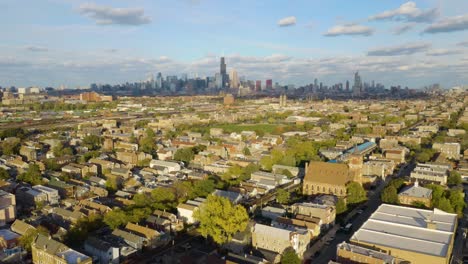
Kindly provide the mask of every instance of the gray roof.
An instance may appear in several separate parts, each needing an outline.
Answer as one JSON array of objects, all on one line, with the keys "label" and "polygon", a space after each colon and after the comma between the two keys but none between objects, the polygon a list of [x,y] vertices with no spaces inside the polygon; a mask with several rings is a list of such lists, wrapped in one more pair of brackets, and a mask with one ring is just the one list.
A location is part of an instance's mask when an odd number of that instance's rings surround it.
[{"label": "gray roof", "polygon": [[457,218],[457,214],[449,214],[437,209],[432,210],[427,210],[384,204],[382,204],[363,225],[360,229],[353,234],[351,241],[364,243],[373,245],[377,245],[425,254],[446,257],[448,253],[448,249],[454,234]]},{"label": "gray roof", "polygon": [[105,241],[93,236],[91,236],[86,239],[85,243],[91,247],[103,251],[108,251],[112,246],[109,242]]},{"label": "gray roof", "polygon": [[412,186],[408,186],[403,189],[399,194],[399,195],[415,197],[422,198],[430,198],[432,194],[432,190],[430,189],[414,185]]}]

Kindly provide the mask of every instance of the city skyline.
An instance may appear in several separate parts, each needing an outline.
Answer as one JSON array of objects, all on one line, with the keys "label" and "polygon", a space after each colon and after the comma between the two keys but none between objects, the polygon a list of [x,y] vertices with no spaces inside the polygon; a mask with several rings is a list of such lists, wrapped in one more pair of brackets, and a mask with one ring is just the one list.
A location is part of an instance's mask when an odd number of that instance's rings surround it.
[{"label": "city skyline", "polygon": [[219,3],[205,0],[172,2],[164,1],[101,1],[50,0],[40,3],[31,0],[24,3],[7,2],[0,3],[1,10],[7,10],[0,31],[4,33],[0,58],[0,86],[54,86],[65,85],[69,87],[87,86],[91,83],[109,83],[113,84],[143,80],[150,74],[161,72],[165,75],[214,76],[219,72],[219,58],[225,54],[228,74],[235,68],[237,74],[252,80],[274,80],[284,84],[307,85],[317,78],[325,83],[346,83],[357,70],[364,77],[364,81],[376,80],[388,86],[400,85],[418,88],[433,83],[439,83],[444,87],[467,84],[468,80],[468,43],[468,15],[462,11],[468,9],[468,3],[459,0],[447,1],[366,1],[358,2],[330,1],[326,3],[303,1],[296,3],[258,1],[254,2]]}]

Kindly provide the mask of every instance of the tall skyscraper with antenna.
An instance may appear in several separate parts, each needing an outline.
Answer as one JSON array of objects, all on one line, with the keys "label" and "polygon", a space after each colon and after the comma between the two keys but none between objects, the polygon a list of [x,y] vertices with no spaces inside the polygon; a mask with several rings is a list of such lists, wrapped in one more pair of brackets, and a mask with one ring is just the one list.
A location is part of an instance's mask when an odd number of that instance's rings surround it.
[{"label": "tall skyscraper with antenna", "polygon": [[221,88],[226,88],[226,85],[228,81],[228,75],[227,75],[225,59],[224,57],[221,57],[220,62],[220,74],[222,83],[221,84]]}]

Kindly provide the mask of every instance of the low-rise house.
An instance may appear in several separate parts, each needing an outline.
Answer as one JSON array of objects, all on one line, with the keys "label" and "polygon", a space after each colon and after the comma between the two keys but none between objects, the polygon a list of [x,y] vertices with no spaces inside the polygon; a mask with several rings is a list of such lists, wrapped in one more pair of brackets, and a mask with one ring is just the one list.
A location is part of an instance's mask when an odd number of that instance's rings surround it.
[{"label": "low-rise house", "polygon": [[112,233],[113,236],[121,238],[126,243],[133,248],[137,250],[141,250],[143,247],[147,239],[144,237],[137,235],[134,234],[130,232],[119,229],[115,229]]},{"label": "low-rise house", "polygon": [[2,260],[8,258],[6,257],[11,256],[22,251],[22,249],[19,242],[20,235],[7,229],[0,229],[0,262],[4,262]]},{"label": "low-rise house", "polygon": [[162,167],[166,169],[168,173],[173,172],[177,172],[181,170],[181,167],[179,163],[166,161],[158,160],[154,160],[154,159],[150,161],[150,167],[153,168],[158,167]]},{"label": "low-rise house", "polygon": [[427,207],[429,208],[431,206],[432,194],[432,190],[428,188],[420,187],[417,180],[412,186],[408,186],[402,189],[398,195],[399,203],[401,204],[413,206],[416,204],[422,204]]},{"label": "low-rise house", "polygon": [[74,211],[79,211],[87,215],[92,214],[99,214],[104,215],[112,210],[110,207],[99,203],[97,203],[91,200],[82,200],[75,206]]},{"label": "low-rise house", "polygon": [[15,220],[16,218],[16,200],[15,195],[9,193],[2,190],[0,190],[0,226],[3,226]]},{"label": "low-rise house", "polygon": [[196,223],[196,221],[193,217],[194,212],[198,210],[199,210],[200,205],[207,199],[202,198],[198,197],[200,198],[196,198],[193,200],[189,200],[185,203],[179,204],[177,207],[177,216],[178,218],[183,220],[184,222],[188,224],[192,224]]},{"label": "low-rise house", "polygon": [[96,261],[101,264],[116,264],[120,263],[120,255],[119,248],[114,246],[110,243],[93,236],[89,236],[86,240],[84,244],[84,249],[87,254],[92,257],[94,261]]},{"label": "low-rise house", "polygon": [[277,227],[290,230],[293,230],[297,228],[303,228],[308,230],[312,238],[316,237],[320,234],[321,230],[321,225],[322,221],[318,218],[299,215],[294,218],[279,217],[272,221],[271,225],[274,227]]},{"label": "low-rise house", "polygon": [[144,246],[150,248],[154,248],[161,244],[162,240],[161,238],[161,234],[157,231],[153,229],[147,227],[132,223],[128,222],[125,228],[125,229],[130,232],[137,235],[144,237],[146,240],[144,244]]},{"label": "low-rise house", "polygon": [[84,214],[78,211],[73,211],[58,207],[54,207],[52,208],[52,212],[51,214],[54,219],[60,222],[65,226],[68,226],[76,224],[81,218],[86,216]]},{"label": "low-rise house", "polygon": [[37,152],[35,147],[29,146],[23,146],[25,145],[21,146],[19,153],[20,155],[25,157],[28,161],[32,161],[37,160]]},{"label": "low-rise house", "polygon": [[33,241],[31,246],[32,250],[32,257],[33,263],[61,264],[92,264],[92,259],[88,256],[74,250],[59,242],[43,235],[39,234]]},{"label": "low-rise house", "polygon": [[408,152],[404,149],[389,149],[385,151],[385,158],[393,161],[397,163],[398,164],[405,162],[405,157],[407,153]]},{"label": "low-rise house", "polygon": [[258,171],[251,174],[251,178],[250,181],[254,181],[269,188],[269,189],[273,189],[278,186],[284,184],[291,182],[292,180],[287,177],[287,176],[282,174],[278,174],[261,171]]},{"label": "low-rise house", "polygon": [[218,196],[226,198],[230,200],[233,204],[237,204],[241,202],[243,199],[243,197],[241,193],[232,191],[228,191],[216,189],[212,194],[216,196]]},{"label": "low-rise house", "polygon": [[296,203],[291,206],[291,209],[294,215],[302,215],[310,217],[315,217],[321,220],[321,228],[328,228],[335,223],[336,214],[336,210],[334,206],[327,205],[314,203]]},{"label": "low-rise house", "polygon": [[36,228],[31,225],[30,225],[22,220],[16,219],[12,224],[10,228],[12,231],[20,235],[24,235],[28,233],[31,230],[36,230]]},{"label": "low-rise house", "polygon": [[293,177],[301,176],[300,175],[300,170],[298,167],[288,166],[276,164],[274,166],[273,164],[272,171],[273,173],[282,174],[285,170],[290,172]]},{"label": "low-rise house", "polygon": [[261,209],[261,213],[263,217],[268,218],[272,220],[274,220],[279,217],[283,216],[286,214],[286,210],[285,209],[268,206],[266,207]]},{"label": "low-rise house", "polygon": [[72,175],[79,175],[81,176],[82,169],[83,165],[71,163],[66,165],[61,168],[61,171]]},{"label": "low-rise house", "polygon": [[60,197],[64,199],[69,197],[73,197],[74,195],[74,189],[73,185],[66,183],[62,181],[56,180],[52,180],[47,183],[48,187],[58,190]]},{"label": "low-rise house", "polygon": [[281,228],[264,225],[256,223],[252,229],[252,246],[257,249],[263,249],[275,252],[281,254],[288,248],[293,248],[296,253],[301,257],[307,249],[310,243],[311,237],[309,232],[305,229],[300,229],[298,228],[293,231]]},{"label": "low-rise house", "polygon": [[165,232],[170,232],[179,231],[183,229],[183,221],[179,220],[176,215],[175,215],[171,213],[159,210],[155,210],[151,215],[147,217],[146,221],[149,225],[157,230],[159,230]]}]

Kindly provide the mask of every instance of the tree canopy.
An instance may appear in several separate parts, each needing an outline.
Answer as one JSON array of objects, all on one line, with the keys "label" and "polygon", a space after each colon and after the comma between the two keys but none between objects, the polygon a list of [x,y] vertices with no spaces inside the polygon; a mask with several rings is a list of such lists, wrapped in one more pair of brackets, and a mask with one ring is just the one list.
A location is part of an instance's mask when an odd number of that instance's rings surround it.
[{"label": "tree canopy", "polygon": [[276,193],[276,201],[281,204],[287,204],[289,202],[290,198],[290,193],[287,191],[283,189],[278,189]]},{"label": "tree canopy", "polygon": [[386,187],[381,194],[381,198],[382,202],[392,204],[399,204],[399,202],[397,190],[393,185],[390,185]]},{"label": "tree canopy", "polygon": [[294,250],[293,248],[286,248],[281,256],[281,264],[300,264],[301,262],[301,260]]},{"label": "tree canopy", "polygon": [[364,201],[368,199],[367,198],[366,192],[362,186],[358,183],[356,182],[352,182],[347,185],[347,196],[348,194],[347,200],[348,204],[356,204]]},{"label": "tree canopy", "polygon": [[458,185],[462,183],[462,179],[460,173],[459,173],[456,171],[452,171],[451,170],[450,175],[447,179],[447,184],[450,185]]},{"label": "tree canopy", "polygon": [[95,150],[99,149],[102,143],[102,138],[98,136],[94,135],[87,135],[89,136],[85,136],[82,141],[83,145],[89,149],[90,150]]},{"label": "tree canopy", "polygon": [[347,211],[348,210],[345,200],[343,198],[339,198],[336,205],[336,214],[339,215]]},{"label": "tree canopy", "polygon": [[25,173],[18,175],[17,179],[28,183],[32,185],[37,185],[42,183],[42,175],[40,171],[39,166],[36,164],[29,164],[29,166]]},{"label": "tree canopy", "polygon": [[206,238],[209,237],[213,239],[213,241],[220,245],[227,243],[232,239],[233,235],[240,231],[244,231],[246,229],[249,219],[246,209],[240,205],[233,205],[228,198],[210,195],[207,199],[201,206],[199,210],[195,211],[194,216],[200,223],[198,229],[202,236]]}]

